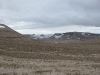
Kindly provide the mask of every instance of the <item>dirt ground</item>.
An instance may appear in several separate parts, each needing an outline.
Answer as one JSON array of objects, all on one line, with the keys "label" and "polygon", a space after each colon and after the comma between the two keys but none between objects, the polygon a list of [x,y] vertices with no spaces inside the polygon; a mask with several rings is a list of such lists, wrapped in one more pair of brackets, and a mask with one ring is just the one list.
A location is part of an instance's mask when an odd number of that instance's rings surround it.
[{"label": "dirt ground", "polygon": [[31,59],[17,58],[5,56],[1,55],[0,58],[0,75],[100,75],[100,62],[90,61],[82,60],[84,61],[74,60],[52,60],[36,59]]}]

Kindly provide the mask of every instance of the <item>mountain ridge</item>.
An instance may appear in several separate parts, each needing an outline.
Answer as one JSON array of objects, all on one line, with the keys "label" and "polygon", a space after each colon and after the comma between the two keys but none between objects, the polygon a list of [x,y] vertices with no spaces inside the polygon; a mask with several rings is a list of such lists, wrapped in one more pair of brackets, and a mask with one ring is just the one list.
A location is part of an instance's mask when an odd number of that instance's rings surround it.
[{"label": "mountain ridge", "polygon": [[38,35],[34,34],[27,34],[27,36],[35,39],[43,39],[56,40],[79,40],[92,39],[99,37],[100,37],[100,34],[91,33],[87,32],[68,32],[64,33],[60,33],[50,34],[51,35],[47,34],[42,34]]}]

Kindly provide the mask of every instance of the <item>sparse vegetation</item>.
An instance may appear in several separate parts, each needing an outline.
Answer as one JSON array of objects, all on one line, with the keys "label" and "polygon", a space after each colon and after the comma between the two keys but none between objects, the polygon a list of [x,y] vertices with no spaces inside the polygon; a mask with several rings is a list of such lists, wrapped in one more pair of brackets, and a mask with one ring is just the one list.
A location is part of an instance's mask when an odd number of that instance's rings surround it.
[{"label": "sparse vegetation", "polygon": [[82,60],[84,61],[72,60],[52,60],[48,59],[50,60],[38,59],[27,59],[19,58],[21,59],[17,58],[4,56],[0,56],[0,75],[99,75],[100,69],[98,65],[99,65],[99,62],[86,61]]},{"label": "sparse vegetation", "polygon": [[[5,33],[5,34],[0,35],[0,75],[100,75],[100,42],[100,38],[96,38],[96,39],[80,41],[76,42],[77,41],[66,42],[62,42],[56,41],[59,43],[55,43],[55,41],[47,41],[31,39],[28,39],[28,37],[25,37],[18,33],[10,30],[8,29]],[[8,34],[7,33],[7,32],[11,34],[10,35]],[[13,32],[12,36],[11,35],[12,31]],[[18,35],[16,38],[15,35]],[[5,35],[6,33],[7,35],[7,36]],[[4,32],[0,32],[3,33],[4,33]],[[11,36],[11,37],[7,37],[10,36]],[[14,37],[13,35],[14,33]]]}]

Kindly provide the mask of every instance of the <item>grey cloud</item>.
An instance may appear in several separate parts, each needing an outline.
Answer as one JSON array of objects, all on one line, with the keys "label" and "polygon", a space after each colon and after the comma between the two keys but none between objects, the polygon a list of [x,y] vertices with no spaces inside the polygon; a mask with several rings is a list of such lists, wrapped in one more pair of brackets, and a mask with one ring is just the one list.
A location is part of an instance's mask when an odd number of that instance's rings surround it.
[{"label": "grey cloud", "polygon": [[99,7],[100,9],[100,3],[99,5],[100,1],[100,0],[72,0],[74,1],[70,0],[70,4],[72,8],[77,8],[78,10],[78,7],[80,11],[81,9],[84,10],[88,11],[93,10],[99,10],[100,11]]},{"label": "grey cloud", "polygon": [[[0,2],[0,7],[1,5],[0,9],[4,7],[6,8],[4,10],[8,15],[4,17],[7,18],[11,21],[10,22],[16,23],[18,22],[22,22],[22,21],[26,23],[25,25],[17,27],[17,25],[14,27],[19,28],[23,28],[21,29],[28,28],[42,28],[65,26],[71,25],[75,25],[92,26],[98,26],[99,28],[100,24],[100,21],[99,23],[100,17],[100,0],[36,0],[38,1],[34,0],[20,0],[18,1],[14,0],[10,0],[10,2],[7,1],[9,0],[0,0],[3,2]],[[5,4],[2,3],[6,2],[5,3]],[[1,19],[0,21],[2,21]]]}]

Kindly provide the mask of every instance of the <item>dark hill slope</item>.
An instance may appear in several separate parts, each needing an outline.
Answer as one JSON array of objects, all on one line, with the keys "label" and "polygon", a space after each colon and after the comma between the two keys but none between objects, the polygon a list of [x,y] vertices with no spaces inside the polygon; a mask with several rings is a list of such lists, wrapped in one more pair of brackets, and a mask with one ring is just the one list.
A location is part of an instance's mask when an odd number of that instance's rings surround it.
[{"label": "dark hill slope", "polygon": [[19,33],[13,30],[7,26],[3,24],[0,24],[0,26],[2,26],[0,29],[0,37],[20,37],[23,36]]}]

